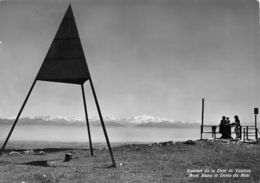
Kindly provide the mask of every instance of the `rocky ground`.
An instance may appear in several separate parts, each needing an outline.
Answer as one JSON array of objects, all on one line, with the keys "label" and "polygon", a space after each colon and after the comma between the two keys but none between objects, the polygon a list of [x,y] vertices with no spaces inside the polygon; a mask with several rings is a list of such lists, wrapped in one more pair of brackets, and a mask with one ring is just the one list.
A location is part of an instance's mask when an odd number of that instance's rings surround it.
[{"label": "rocky ground", "polygon": [[[35,183],[68,182],[112,182],[177,182],[212,182],[239,182],[243,183],[248,182],[260,182],[260,147],[259,143],[244,143],[235,141],[215,140],[200,140],[198,141],[174,142],[168,142],[148,144],[133,144],[117,145],[113,144],[113,150],[117,166],[116,168],[110,168],[111,162],[108,150],[104,146],[96,144],[94,151],[94,157],[91,157],[89,149],[82,148],[87,144],[79,143],[56,143],[44,144],[38,148],[21,148],[25,146],[20,142],[11,144],[0,158],[0,182],[7,183],[12,183],[16,182],[23,183],[31,182]],[[65,153],[71,153],[72,159],[64,163]],[[34,147],[32,142],[29,146],[27,142],[26,147]]]}]

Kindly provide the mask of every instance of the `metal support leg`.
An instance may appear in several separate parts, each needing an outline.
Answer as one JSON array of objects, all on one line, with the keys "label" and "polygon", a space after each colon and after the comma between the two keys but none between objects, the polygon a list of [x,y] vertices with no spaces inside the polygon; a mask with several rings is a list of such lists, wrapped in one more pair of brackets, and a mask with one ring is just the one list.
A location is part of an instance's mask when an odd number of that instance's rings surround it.
[{"label": "metal support leg", "polygon": [[88,117],[87,110],[86,102],[85,97],[84,87],[82,83],[81,86],[82,92],[84,107],[85,111],[86,123],[88,132],[89,142],[91,154],[91,156],[94,156],[93,152],[92,143],[90,129]]},{"label": "metal support leg", "polygon": [[9,139],[13,131],[20,116],[23,110],[25,105],[26,105],[28,99],[32,91],[37,80],[35,79],[28,93],[22,106],[15,120],[15,122],[14,122],[12,127],[3,145],[1,150],[0,154],[1,156]]},{"label": "metal support leg", "polygon": [[116,167],[116,165],[113,154],[112,149],[110,145],[109,139],[107,134],[105,126],[101,112],[98,102],[94,87],[93,83],[91,78],[89,79],[91,87],[95,101],[99,116],[103,130],[105,137],[106,141],[110,154],[112,162],[112,167]]}]

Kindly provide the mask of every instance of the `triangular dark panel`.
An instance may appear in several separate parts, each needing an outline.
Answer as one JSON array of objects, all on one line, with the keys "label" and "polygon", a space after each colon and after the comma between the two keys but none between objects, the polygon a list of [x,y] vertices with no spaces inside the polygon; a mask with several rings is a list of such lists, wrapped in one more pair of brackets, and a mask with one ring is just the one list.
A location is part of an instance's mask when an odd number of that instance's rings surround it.
[{"label": "triangular dark panel", "polygon": [[53,41],[44,60],[36,79],[38,80],[59,82],[70,83],[81,84],[90,78],[90,76],[86,61],[80,40],[78,32],[72,10],[71,6],[69,6],[61,23]]}]

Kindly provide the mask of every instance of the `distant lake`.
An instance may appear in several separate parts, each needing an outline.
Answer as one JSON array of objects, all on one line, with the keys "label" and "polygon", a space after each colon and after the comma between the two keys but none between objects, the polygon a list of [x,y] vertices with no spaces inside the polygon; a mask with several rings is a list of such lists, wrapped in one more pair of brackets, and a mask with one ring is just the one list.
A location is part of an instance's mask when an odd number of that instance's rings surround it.
[{"label": "distant lake", "polygon": [[[111,143],[117,143],[140,142],[150,142],[173,141],[177,141],[194,140],[200,138],[200,129],[196,128],[171,128],[139,127],[106,127],[108,134]],[[77,126],[41,125],[20,125],[18,124],[15,128],[11,137],[9,141],[47,141],[70,142],[88,142],[88,135],[86,126]],[[92,140],[95,143],[105,142],[104,134],[101,127],[93,126],[95,127],[90,127]],[[6,125],[0,125],[0,141],[4,141],[11,127],[12,126]]]}]

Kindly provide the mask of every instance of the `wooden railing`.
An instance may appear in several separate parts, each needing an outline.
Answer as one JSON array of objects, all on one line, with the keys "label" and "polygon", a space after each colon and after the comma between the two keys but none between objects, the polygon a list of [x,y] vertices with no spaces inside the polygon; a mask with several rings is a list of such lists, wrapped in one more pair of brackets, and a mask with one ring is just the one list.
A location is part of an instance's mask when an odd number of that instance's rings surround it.
[{"label": "wooden railing", "polygon": [[243,140],[246,141],[244,140],[248,140],[252,139],[249,137],[254,137],[257,141],[258,137],[258,130],[259,129],[255,128],[255,126],[246,126],[242,128],[243,132]]},{"label": "wooden railing", "polygon": [[[258,140],[258,133],[260,134],[258,130],[255,126],[241,126],[240,136],[240,140],[244,140],[242,141],[253,139]],[[217,138],[217,134],[222,134],[220,133],[219,132],[219,125],[201,125],[201,140],[202,138],[203,133],[207,133],[211,134],[212,138],[216,139]],[[231,134],[235,134],[235,133],[232,129]]]}]

